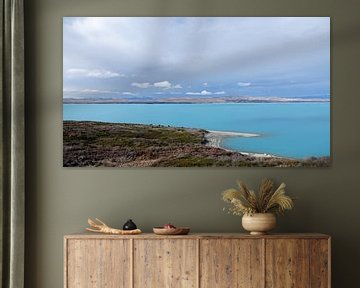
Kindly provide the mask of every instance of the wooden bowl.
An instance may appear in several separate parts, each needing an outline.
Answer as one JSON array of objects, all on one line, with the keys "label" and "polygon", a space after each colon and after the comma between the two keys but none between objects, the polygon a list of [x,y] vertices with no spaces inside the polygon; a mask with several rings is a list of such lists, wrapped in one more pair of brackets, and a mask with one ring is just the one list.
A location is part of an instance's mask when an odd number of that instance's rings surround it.
[{"label": "wooden bowl", "polygon": [[154,227],[153,230],[154,233],[158,235],[185,235],[189,233],[190,229],[189,227],[185,227],[169,228],[158,227]]}]

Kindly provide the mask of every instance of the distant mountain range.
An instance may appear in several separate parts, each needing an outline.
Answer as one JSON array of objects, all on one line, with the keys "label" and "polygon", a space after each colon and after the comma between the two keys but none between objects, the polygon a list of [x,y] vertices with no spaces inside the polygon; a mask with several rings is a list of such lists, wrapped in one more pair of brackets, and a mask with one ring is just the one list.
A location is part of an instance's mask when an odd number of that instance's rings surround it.
[{"label": "distant mountain range", "polygon": [[63,101],[64,104],[189,104],[212,103],[293,103],[316,102],[330,102],[330,97],[326,96],[313,98],[307,97],[300,98],[300,97],[293,98],[277,97],[258,97],[254,96],[216,97],[189,97],[180,97],[158,98],[148,97],[144,98],[142,97],[114,98],[64,98]]}]

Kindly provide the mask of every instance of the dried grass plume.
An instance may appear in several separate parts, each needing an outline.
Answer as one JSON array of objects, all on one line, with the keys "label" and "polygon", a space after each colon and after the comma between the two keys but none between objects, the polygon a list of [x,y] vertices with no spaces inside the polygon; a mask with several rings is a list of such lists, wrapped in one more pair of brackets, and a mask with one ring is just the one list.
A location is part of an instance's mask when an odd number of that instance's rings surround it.
[{"label": "dried grass plume", "polygon": [[229,213],[240,216],[244,215],[251,215],[257,213],[266,213],[283,214],[287,210],[293,209],[294,205],[294,198],[293,198],[285,194],[286,183],[281,183],[279,187],[274,191],[274,182],[270,179],[264,179],[261,183],[258,194],[248,189],[244,182],[240,181],[237,181],[238,187],[237,189],[233,188],[225,190],[222,194],[222,199],[226,202],[230,204]]}]

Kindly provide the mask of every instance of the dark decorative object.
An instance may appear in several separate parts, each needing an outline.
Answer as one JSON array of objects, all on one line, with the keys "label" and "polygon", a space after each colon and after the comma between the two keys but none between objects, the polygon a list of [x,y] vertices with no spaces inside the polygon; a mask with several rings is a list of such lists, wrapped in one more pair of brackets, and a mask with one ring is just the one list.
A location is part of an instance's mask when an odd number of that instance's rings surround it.
[{"label": "dark decorative object", "polygon": [[123,226],[123,230],[133,230],[137,229],[137,228],[136,224],[131,220],[133,219],[129,219]]}]

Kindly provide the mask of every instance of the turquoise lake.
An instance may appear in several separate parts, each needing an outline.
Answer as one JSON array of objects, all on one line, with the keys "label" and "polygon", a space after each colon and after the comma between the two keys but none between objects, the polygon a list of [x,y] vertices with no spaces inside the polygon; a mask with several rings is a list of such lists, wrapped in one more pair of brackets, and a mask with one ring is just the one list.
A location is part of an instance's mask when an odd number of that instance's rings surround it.
[{"label": "turquoise lake", "polygon": [[121,123],[131,123],[165,125],[181,127],[201,128],[211,130],[242,132],[260,134],[260,137],[247,138],[239,137],[225,138],[222,144],[223,147],[243,152],[264,153],[294,158],[306,158],[312,156],[330,156],[330,102],[323,103],[248,103],[214,104],[63,104],[63,120],[94,121]]}]

